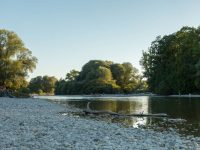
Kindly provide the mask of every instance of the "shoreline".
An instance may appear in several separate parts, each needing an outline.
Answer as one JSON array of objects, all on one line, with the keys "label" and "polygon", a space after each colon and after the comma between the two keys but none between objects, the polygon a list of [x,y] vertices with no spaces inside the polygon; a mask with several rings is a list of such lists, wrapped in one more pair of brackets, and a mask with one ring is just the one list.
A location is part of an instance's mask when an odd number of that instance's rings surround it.
[{"label": "shoreline", "polygon": [[[200,137],[183,137],[174,131],[157,132],[150,129],[145,129],[125,127],[112,123],[105,122],[92,119],[88,119],[74,115],[71,113],[74,109],[49,102],[45,100],[28,98],[29,99],[4,98],[0,98],[0,149],[46,149],[50,150],[57,149],[126,149],[172,149],[199,149]],[[65,115],[62,115],[61,112],[65,112]]]},{"label": "shoreline", "polygon": [[58,97],[62,99],[62,97],[64,98],[68,97],[77,98],[125,98],[146,96],[151,97],[168,97],[185,98],[200,98],[200,95],[191,94],[175,95],[164,95],[148,94],[143,94],[139,93],[141,94],[106,94],[90,95],[35,95],[31,98],[42,98],[46,99],[46,97]]}]

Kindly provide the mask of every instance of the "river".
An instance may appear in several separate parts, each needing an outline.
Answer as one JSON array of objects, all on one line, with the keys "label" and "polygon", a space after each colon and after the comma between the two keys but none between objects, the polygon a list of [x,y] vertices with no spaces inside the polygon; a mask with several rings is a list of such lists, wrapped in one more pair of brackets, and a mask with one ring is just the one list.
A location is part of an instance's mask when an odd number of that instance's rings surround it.
[{"label": "river", "polygon": [[[49,101],[63,105],[82,109],[86,109],[88,104],[91,110],[106,110],[123,114],[139,114],[137,113],[150,114],[164,113],[170,116],[166,118],[158,117],[128,117],[104,116],[93,116],[92,119],[96,118],[114,123],[117,123],[126,126],[131,126],[134,128],[151,128],[155,130],[161,131],[166,130],[175,130],[184,136],[185,135],[200,136],[200,98],[195,97],[182,98],[184,97],[174,97],[142,96],[125,96],[121,97],[111,96],[96,97],[88,96],[37,96],[36,98],[48,99]],[[81,112],[80,114],[81,118],[85,116],[81,116]]]}]

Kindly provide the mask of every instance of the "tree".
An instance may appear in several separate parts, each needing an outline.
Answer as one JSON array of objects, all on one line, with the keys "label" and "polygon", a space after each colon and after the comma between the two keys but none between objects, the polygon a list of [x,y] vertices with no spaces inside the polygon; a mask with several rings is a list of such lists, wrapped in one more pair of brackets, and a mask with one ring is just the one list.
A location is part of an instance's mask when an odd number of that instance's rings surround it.
[{"label": "tree", "polygon": [[55,86],[55,85],[57,81],[57,79],[56,78],[52,76],[53,77],[45,76],[38,76],[36,77],[31,79],[29,84],[29,88],[31,93],[39,94],[44,93],[50,94],[54,94]]},{"label": "tree", "polygon": [[61,79],[55,83],[55,90],[54,91],[56,95],[59,95],[66,94],[65,89],[65,87],[66,81],[62,79]]},{"label": "tree", "polygon": [[130,93],[134,91],[138,88],[139,88],[140,80],[140,76],[137,69],[134,67],[133,67],[131,63],[125,63],[121,64],[113,64],[111,65],[111,69],[113,76],[113,77],[116,81],[116,82],[121,88],[124,93]]},{"label": "tree", "polygon": [[56,81],[57,83],[57,79],[53,76],[44,76],[43,79],[43,90],[42,88],[43,92],[51,94],[54,94],[55,86]]},{"label": "tree", "polygon": [[33,71],[35,69],[37,61],[36,57],[32,56],[32,55],[31,51],[24,46],[24,44],[17,34],[11,31],[1,29],[0,32],[0,87],[3,88],[16,90],[24,86],[26,86],[26,82],[25,80],[28,75],[28,73]]},{"label": "tree", "polygon": [[111,70],[113,78],[116,80],[117,85],[122,86],[124,81],[125,69],[123,65],[121,64],[116,63],[111,65]]},{"label": "tree", "polygon": [[113,64],[113,62],[109,61],[96,60],[92,60],[90,61],[84,65],[77,79],[78,79],[78,82],[82,84],[81,92],[85,94],[89,94],[93,93],[97,94],[104,93],[113,93],[115,89],[119,90],[119,86],[116,85],[116,81],[114,79],[113,81],[112,73],[110,69],[111,64]]},{"label": "tree", "polygon": [[80,72],[70,71],[70,73],[67,73],[66,81],[61,81],[57,83],[56,89],[56,93],[61,94],[101,94],[106,93],[104,94],[121,93],[130,93],[136,91],[138,87],[139,88],[141,89],[145,87],[141,85],[140,78],[137,69],[133,67],[130,63],[116,64],[111,61],[93,60],[91,60],[83,66],[81,71]]},{"label": "tree", "polygon": [[112,76],[111,70],[105,67],[99,66],[96,71],[96,77],[99,79],[101,79],[107,82],[111,81],[112,79],[113,81]]},{"label": "tree", "polygon": [[133,67],[131,63],[123,63],[122,66],[123,66],[125,71],[124,72],[123,84],[122,86],[124,90],[124,92],[129,93],[137,89],[138,85],[139,85],[140,77],[138,73],[138,70],[134,67]]},{"label": "tree", "polygon": [[39,93],[40,90],[43,90],[43,77],[42,76],[38,76],[36,77],[31,79],[29,83],[29,88],[31,93]]},{"label": "tree", "polygon": [[74,70],[72,70],[68,73],[66,74],[66,78],[64,78],[68,81],[72,81],[76,80],[79,74],[79,71],[77,71],[73,69]]},{"label": "tree", "polygon": [[199,88],[198,84],[199,84],[199,71],[200,45],[199,43],[200,39],[200,28],[183,27],[178,31],[172,34],[161,37],[157,37],[155,41],[153,41],[150,47],[147,52],[143,52],[143,56],[141,60],[141,64],[144,69],[144,75],[147,79],[148,85],[151,91],[155,93],[168,95],[169,94],[176,94],[181,93],[186,94],[191,93],[198,92]]},{"label": "tree", "polygon": [[98,74],[96,72],[97,70],[100,66],[103,67],[110,69],[110,65],[113,63],[110,61],[95,60],[91,60],[83,66],[81,71],[80,74],[77,79],[78,81],[89,80],[98,78]]}]

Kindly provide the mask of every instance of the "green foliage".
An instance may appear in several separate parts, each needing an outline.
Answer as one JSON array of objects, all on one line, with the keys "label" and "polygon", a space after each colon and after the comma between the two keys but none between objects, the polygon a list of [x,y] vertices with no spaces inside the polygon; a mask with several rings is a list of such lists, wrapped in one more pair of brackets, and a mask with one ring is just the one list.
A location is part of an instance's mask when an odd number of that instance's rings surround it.
[{"label": "green foliage", "polygon": [[44,95],[45,93],[50,94],[54,94],[55,87],[56,81],[57,83],[57,79],[56,78],[52,76],[53,77],[45,76],[38,76],[36,77],[31,79],[30,83],[29,81],[29,86],[30,92],[35,94]]},{"label": "green foliage", "polygon": [[66,81],[62,79],[61,79],[55,83],[55,93],[56,95],[60,95],[64,94],[65,88],[64,90],[66,82]]},{"label": "green foliage", "polygon": [[199,88],[199,74],[200,48],[200,28],[183,27],[181,30],[175,33],[161,37],[157,37],[155,41],[153,41],[150,47],[147,52],[143,52],[143,56],[141,60],[141,63],[144,69],[144,75],[147,79],[147,82],[150,90],[155,93],[162,94],[176,94],[180,93],[185,94],[196,92],[198,92]]},{"label": "green foliage", "polygon": [[78,81],[89,80],[98,78],[97,68],[98,69],[100,67],[104,67],[109,69],[111,64],[113,63],[109,61],[108,61],[92,60],[90,61],[84,65],[81,72],[80,73],[80,74],[77,79]]},{"label": "green foliage", "polygon": [[23,87],[17,90],[13,93],[14,96],[20,98],[18,97],[22,98],[26,98],[30,97],[29,93],[30,95],[30,91],[29,88],[25,87]]},{"label": "green foliage", "polygon": [[78,78],[79,72],[80,71],[72,70],[68,73],[67,72],[66,79],[66,80],[71,81],[76,80],[77,76]]},{"label": "green foliage", "polygon": [[57,80],[54,76],[51,77],[47,76],[43,76],[43,89],[42,90],[43,92],[53,94],[55,89],[55,84]]},{"label": "green foliage", "polygon": [[124,82],[123,84],[124,80],[125,70],[123,65],[121,64],[112,64],[111,66],[111,70],[113,78],[114,80],[115,78],[116,82],[119,86],[123,86]]},{"label": "green foliage", "polygon": [[125,93],[129,93],[134,90],[136,90],[139,84],[140,78],[139,73],[138,75],[138,70],[131,65],[133,64],[127,63],[123,63],[122,65],[124,68],[124,75],[122,87],[123,88]]},{"label": "green foliage", "polygon": [[133,67],[130,63],[116,64],[110,61],[92,60],[91,60],[82,67],[81,73],[73,70],[69,72],[71,73],[67,73],[66,81],[62,80],[61,80],[56,83],[56,87],[55,92],[57,94],[102,94],[123,93],[131,93],[135,91],[139,86],[140,88],[140,77],[136,68]]},{"label": "green foliage", "polygon": [[139,86],[140,81],[140,77],[138,73],[138,70],[134,67],[133,67],[131,63],[125,63],[121,64],[112,64],[111,67],[111,72],[112,70],[113,77],[116,81],[116,82],[121,88],[124,93],[130,93],[136,90]]},{"label": "green foliage", "polygon": [[137,92],[142,93],[143,92],[147,92],[148,90],[148,85],[146,80],[143,80],[142,77],[139,81],[137,88]]},{"label": "green foliage", "polygon": [[0,86],[6,87],[8,89],[12,89],[14,90],[19,89],[26,86],[26,82],[25,78],[27,77],[29,72],[31,72],[35,69],[37,61],[36,57],[33,57],[30,50],[27,49],[24,45],[21,39],[13,32],[5,30],[0,30]]},{"label": "green foliage", "polygon": [[39,93],[39,90],[42,89],[43,89],[43,77],[42,76],[38,76],[36,77],[31,79],[29,83],[29,88],[31,92],[32,93]]}]

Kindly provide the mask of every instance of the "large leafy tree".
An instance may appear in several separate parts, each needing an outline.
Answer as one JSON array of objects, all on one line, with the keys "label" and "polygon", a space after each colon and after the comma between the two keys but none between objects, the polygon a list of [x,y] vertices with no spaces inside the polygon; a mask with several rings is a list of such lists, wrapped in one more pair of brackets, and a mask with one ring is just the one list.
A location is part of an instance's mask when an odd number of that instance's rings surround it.
[{"label": "large leafy tree", "polygon": [[31,93],[38,93],[43,90],[43,77],[42,76],[38,76],[36,77],[31,79],[29,83],[29,86],[28,86],[30,90]]},{"label": "large leafy tree", "polygon": [[79,71],[72,69],[74,70],[72,70],[68,73],[66,75],[66,80],[68,81],[72,81],[76,80],[79,74]]},{"label": "large leafy tree", "polygon": [[125,93],[129,93],[132,92],[137,89],[139,85],[140,77],[138,73],[138,70],[134,67],[133,67],[131,63],[123,63],[122,65],[124,68],[124,75],[123,75],[124,77],[123,78],[122,87]]},{"label": "large leafy tree", "polygon": [[77,79],[75,87],[79,86],[80,88],[76,90],[75,91],[75,92],[80,91],[85,94],[98,93],[112,93],[120,88],[113,79],[112,74],[110,69],[110,65],[114,62],[109,61],[93,60],[90,61],[84,65]]},{"label": "large leafy tree", "polygon": [[113,77],[116,81],[116,82],[121,88],[124,93],[128,93],[132,92],[138,88],[140,83],[140,76],[137,69],[130,63],[126,62],[127,63],[119,64],[113,64],[111,65],[111,69]]},{"label": "large leafy tree", "polygon": [[[58,80],[55,84],[55,88],[54,93],[57,95],[67,94],[66,90],[65,92],[66,81],[63,79]],[[68,93],[69,93],[69,92],[68,91]]]},{"label": "large leafy tree", "polygon": [[37,61],[36,57],[32,56],[32,55],[31,51],[24,46],[24,44],[17,34],[11,31],[10,31],[2,29],[0,31],[0,86],[4,88],[11,89],[18,89],[26,85],[27,85],[26,78],[27,77],[29,72],[31,72],[35,69]]},{"label": "large leafy tree", "polygon": [[91,60],[83,66],[81,71],[80,74],[77,79],[80,81],[83,80],[88,80],[95,79],[99,77],[98,74],[99,76],[97,69],[98,71],[99,67],[110,68],[110,65],[114,62],[108,61],[95,60]]},{"label": "large leafy tree", "polygon": [[148,51],[143,53],[143,56],[141,60],[141,63],[144,69],[144,75],[147,79],[150,90],[156,93],[161,94],[173,94],[184,93],[186,94],[194,92],[198,92],[199,86],[199,74],[200,42],[200,28],[183,27],[182,29],[175,33],[161,37],[157,37],[156,40],[152,42],[151,46]]},{"label": "large leafy tree", "polygon": [[38,76],[36,77],[31,79],[29,83],[29,88],[31,93],[39,94],[46,93],[50,94],[54,94],[55,86],[55,85],[57,81],[57,79],[53,76]]},{"label": "large leafy tree", "polygon": [[123,65],[121,64],[116,63],[111,65],[111,70],[113,78],[117,81],[116,82],[119,86],[123,86],[124,82],[125,69]]},{"label": "large leafy tree", "polygon": [[43,90],[45,93],[49,93],[53,94],[55,89],[55,84],[57,81],[57,79],[53,76],[44,76],[43,79]]},{"label": "large leafy tree", "polygon": [[133,92],[139,88],[141,89],[141,86],[139,84],[140,79],[138,73],[137,69],[133,67],[130,63],[116,64],[111,61],[93,60],[91,60],[83,66],[81,71],[80,72],[74,71],[73,70],[68,73],[67,72],[66,81],[61,80],[56,83],[56,94],[89,94],[110,93],[129,93]]}]

